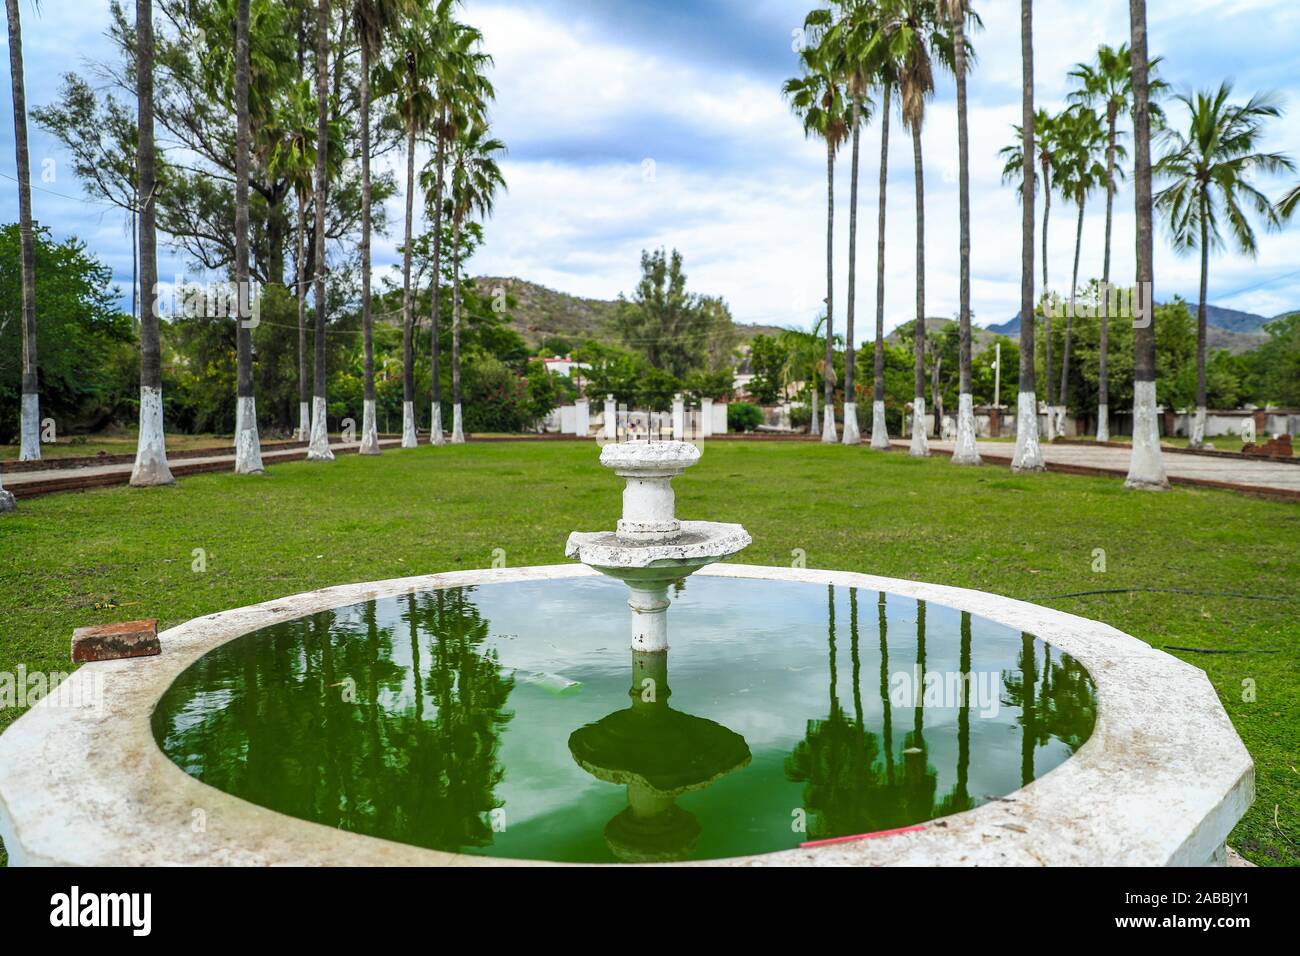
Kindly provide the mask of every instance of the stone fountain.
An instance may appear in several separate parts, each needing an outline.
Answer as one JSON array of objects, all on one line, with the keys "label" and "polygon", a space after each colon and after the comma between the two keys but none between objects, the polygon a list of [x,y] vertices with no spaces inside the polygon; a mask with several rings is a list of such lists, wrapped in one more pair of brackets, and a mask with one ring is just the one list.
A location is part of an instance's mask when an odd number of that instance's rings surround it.
[{"label": "stone fountain", "polygon": [[751,543],[750,535],[739,524],[677,520],[671,481],[700,459],[701,452],[694,444],[678,441],[641,441],[604,445],[599,462],[625,479],[622,516],[615,531],[571,533],[566,546],[566,556],[625,582],[630,590],[629,605],[632,610],[632,647],[635,651],[663,652],[668,649],[666,616],[669,586],[700,568],[735,555]]}]

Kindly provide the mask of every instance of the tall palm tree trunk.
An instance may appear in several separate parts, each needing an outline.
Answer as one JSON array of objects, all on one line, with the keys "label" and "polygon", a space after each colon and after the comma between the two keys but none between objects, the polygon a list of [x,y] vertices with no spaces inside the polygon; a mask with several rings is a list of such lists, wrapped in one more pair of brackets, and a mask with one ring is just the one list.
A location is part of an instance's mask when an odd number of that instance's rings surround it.
[{"label": "tall palm tree trunk", "polygon": [[1107,109],[1108,128],[1105,241],[1103,265],[1099,349],[1098,416],[1096,438],[1098,442],[1109,441],[1108,368],[1108,353],[1110,293],[1110,277],[1115,167],[1117,109],[1113,103],[1108,102]]},{"label": "tall palm tree trunk", "polygon": [[453,227],[452,328],[452,370],[453,418],[452,443],[464,443],[461,384],[460,345],[461,293],[460,284],[460,260],[461,216],[453,214]]},{"label": "tall palm tree trunk", "polygon": [[1201,259],[1200,296],[1197,320],[1197,403],[1188,446],[1195,448],[1204,447],[1207,406],[1207,384],[1206,359],[1208,308],[1207,304],[1208,284],[1209,239],[1208,228],[1209,204],[1207,195],[1203,189],[1200,197],[1201,215],[1200,219],[1201,229],[1200,243]]},{"label": "tall palm tree trunk", "polygon": [[[1041,154],[1042,186],[1045,200],[1043,215],[1042,246],[1042,261],[1043,283],[1042,297],[1044,318],[1045,386],[1045,400],[1047,407],[1047,440],[1052,441],[1057,437],[1056,432],[1054,410],[1051,406],[1051,386],[1053,375],[1053,366],[1052,312],[1047,299],[1050,289],[1048,282],[1048,228],[1051,200],[1051,182],[1048,156]],[[1037,320],[1031,313],[1031,321]]]},{"label": "tall palm tree trunk", "polygon": [[1024,179],[1022,190],[1022,271],[1021,279],[1019,379],[1017,410],[1017,435],[1011,470],[1018,472],[1044,470],[1044,464],[1039,440],[1035,388],[1034,317],[1034,87],[1032,12],[1032,0],[1021,0],[1022,104],[1022,172]]},{"label": "tall palm tree trunk", "polygon": [[136,0],[137,97],[138,101],[137,167],[138,191],[142,203],[139,214],[139,248],[142,301],[140,330],[141,348],[141,379],[138,446],[130,483],[138,487],[175,483],[167,461],[164,436],[160,328],[157,280],[156,217],[156,157],[153,96],[154,48],[152,17],[152,0]]},{"label": "tall palm tree trunk", "polygon": [[21,289],[21,322],[22,358],[20,429],[21,433],[20,460],[40,460],[40,427],[37,336],[35,309],[35,244],[31,195],[29,154],[20,14],[17,0],[6,0],[9,44],[19,202]]},{"label": "tall palm tree trunk", "polygon": [[414,448],[418,445],[414,409],[413,304],[412,300],[411,273],[414,209],[416,128],[413,117],[408,119],[406,189],[403,265],[403,427],[402,448]]},{"label": "tall palm tree trunk", "polygon": [[822,442],[832,443],[837,440],[833,400],[834,390],[834,376],[833,361],[834,355],[833,332],[833,287],[834,159],[835,150],[833,142],[827,139],[827,272],[826,323],[825,372],[823,376],[824,400],[822,431]]},{"label": "tall palm tree trunk", "polygon": [[956,442],[951,460],[954,464],[979,465],[981,461],[977,448],[971,378],[970,247],[969,150],[964,24],[966,10],[964,2],[953,19],[953,33],[957,106],[959,165],[959,398]]},{"label": "tall palm tree trunk", "polygon": [[923,163],[920,122],[914,122],[910,124],[913,148],[916,218],[916,319],[914,341],[915,349],[913,419],[909,454],[918,457],[927,457],[929,453],[925,424],[926,411],[925,396],[925,350],[926,344],[925,311],[924,201]]},{"label": "tall palm tree trunk", "polygon": [[235,207],[235,279],[238,308],[236,327],[237,349],[237,389],[235,455],[236,474],[263,474],[263,469],[257,423],[252,364],[252,328],[255,323],[249,263],[249,194],[251,131],[249,108],[250,60],[249,12],[250,0],[238,0],[236,22],[235,100],[237,117]]},{"label": "tall palm tree trunk", "polygon": [[317,145],[315,161],[314,210],[315,214],[314,253],[314,297],[315,301],[314,372],[311,425],[308,460],[329,462],[334,456],[329,444],[326,395],[325,340],[326,318],[326,228],[328,127],[329,87],[328,55],[330,15],[329,0],[319,0],[317,11],[316,48]]},{"label": "tall palm tree trunk", "polygon": [[844,404],[843,443],[851,445],[859,444],[861,439],[857,421],[855,386],[854,380],[855,358],[854,332],[856,289],[856,242],[860,133],[859,123],[860,107],[856,99],[851,108],[852,133],[848,260],[848,278],[846,312],[846,349],[844,359]]},{"label": "tall palm tree trunk", "polygon": [[359,88],[360,110],[360,142],[362,186],[361,232],[359,253],[361,261],[361,309],[362,313],[364,382],[363,401],[363,425],[359,453],[365,455],[377,455],[381,453],[377,432],[377,415],[373,339],[371,244],[372,222],[372,186],[370,144],[371,98],[370,67],[371,50],[367,37],[362,35],[360,45],[360,67]]},{"label": "tall palm tree trunk", "polygon": [[1160,444],[1156,396],[1155,317],[1153,275],[1153,209],[1151,152],[1151,125],[1148,70],[1149,66],[1145,0],[1130,0],[1131,43],[1130,48],[1133,98],[1134,154],[1134,174],[1137,244],[1136,297],[1138,304],[1134,333],[1134,397],[1132,449],[1126,487],[1163,490],[1168,488]]},{"label": "tall palm tree trunk", "polygon": [[882,100],[881,139],[881,153],[878,196],[876,306],[875,343],[873,361],[873,417],[871,447],[876,450],[887,451],[890,447],[885,413],[884,392],[884,340],[885,260],[886,199],[888,170],[888,149],[892,85],[885,81]]},{"label": "tall palm tree trunk", "polygon": [[301,441],[307,441],[310,434],[310,387],[307,368],[308,363],[307,348],[306,303],[308,285],[306,265],[307,196],[305,190],[298,193],[297,234],[297,286],[298,358],[299,424],[296,437]]},{"label": "tall palm tree trunk", "polygon": [[1063,349],[1061,374],[1056,413],[1056,430],[1060,437],[1064,437],[1064,420],[1067,408],[1069,374],[1072,343],[1073,319],[1076,312],[1077,290],[1085,207],[1085,202],[1081,198],[1078,202],[1075,251],[1073,261],[1072,280]]},{"label": "tall palm tree trunk", "polygon": [[437,137],[435,166],[436,174],[433,231],[433,256],[432,269],[433,275],[430,293],[431,307],[431,388],[432,396],[431,419],[431,439],[434,445],[443,445],[445,441],[441,414],[440,341],[441,239],[445,152],[445,139],[440,127]]}]

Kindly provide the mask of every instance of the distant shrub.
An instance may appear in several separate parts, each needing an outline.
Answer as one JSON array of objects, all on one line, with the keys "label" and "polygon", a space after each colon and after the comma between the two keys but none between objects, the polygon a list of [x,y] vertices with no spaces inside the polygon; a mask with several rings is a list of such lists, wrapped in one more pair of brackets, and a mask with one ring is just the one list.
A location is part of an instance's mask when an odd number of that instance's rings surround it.
[{"label": "distant shrub", "polygon": [[751,432],[764,422],[764,416],[762,410],[758,406],[748,403],[731,403],[727,407],[728,430],[732,432]]}]

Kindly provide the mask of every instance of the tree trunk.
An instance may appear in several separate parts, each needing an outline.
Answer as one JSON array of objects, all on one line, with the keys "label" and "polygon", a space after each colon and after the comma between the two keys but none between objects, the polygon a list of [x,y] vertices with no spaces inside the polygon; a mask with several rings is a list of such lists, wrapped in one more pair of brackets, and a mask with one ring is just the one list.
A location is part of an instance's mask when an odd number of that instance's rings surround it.
[{"label": "tree trunk", "polygon": [[327,173],[327,156],[329,137],[329,80],[328,62],[330,13],[328,0],[319,0],[317,11],[316,46],[317,145],[314,175],[315,246],[314,265],[315,328],[314,341],[314,374],[311,425],[308,460],[329,462],[334,456],[329,444],[326,396],[325,340],[326,320],[326,209],[328,192]]},{"label": "tree trunk", "polygon": [[18,186],[20,236],[22,373],[21,378],[20,460],[40,460],[40,422],[36,317],[35,312],[35,240],[33,228],[24,72],[20,16],[18,0],[6,0],[7,13]]},{"label": "tree trunk", "polygon": [[363,425],[359,453],[365,455],[377,455],[381,453],[377,432],[373,332],[371,241],[372,235],[372,186],[370,144],[371,100],[370,71],[370,45],[364,34],[360,39],[360,74],[359,79],[360,117],[359,121],[362,199],[360,248],[362,329],[363,333]]},{"label": "tree trunk", "polygon": [[310,434],[310,390],[307,367],[308,360],[307,353],[306,303],[308,285],[306,263],[306,213],[307,199],[305,191],[300,191],[298,197],[296,261],[296,289],[298,332],[299,427],[296,438],[301,441],[307,441]]},{"label": "tree trunk", "polygon": [[140,330],[141,352],[141,387],[137,454],[130,481],[133,486],[149,486],[175,483],[167,461],[164,437],[160,329],[157,280],[156,217],[156,166],[153,95],[154,49],[152,19],[152,0],[136,0],[137,85],[138,107],[137,161],[138,194],[141,198],[139,221],[139,249],[142,302]]},{"label": "tree trunk", "polygon": [[414,385],[413,310],[411,280],[415,178],[415,160],[416,130],[414,118],[408,117],[406,189],[403,266],[403,429],[402,448],[414,448],[418,445],[414,413]]},{"label": "tree trunk", "polygon": [[971,378],[970,252],[969,150],[965,39],[964,32],[966,10],[965,2],[953,19],[958,131],[959,169],[959,397],[956,442],[951,460],[954,464],[977,465],[981,463],[976,441]]},{"label": "tree trunk", "polygon": [[1078,202],[1078,213],[1076,231],[1076,245],[1073,263],[1072,282],[1062,358],[1062,367],[1058,400],[1058,430],[1063,438],[1063,417],[1067,406],[1069,370],[1072,344],[1072,327],[1076,309],[1077,289],[1085,206],[1084,202],[1081,198]]},{"label": "tree trunk", "polygon": [[1108,372],[1108,348],[1110,293],[1110,276],[1115,164],[1117,109],[1113,102],[1108,101],[1107,108],[1108,130],[1106,215],[1099,350],[1098,422],[1096,438],[1098,442],[1109,441]]},{"label": "tree trunk", "polygon": [[854,374],[856,357],[854,339],[855,328],[856,276],[856,241],[860,132],[860,107],[856,99],[851,107],[852,135],[851,176],[849,222],[849,252],[846,315],[846,348],[844,360],[844,400],[843,443],[848,444],[859,444],[861,440],[857,422]]},{"label": "tree trunk", "polygon": [[1201,258],[1200,296],[1197,321],[1197,398],[1195,414],[1189,445],[1194,448],[1203,447],[1207,404],[1207,372],[1206,368],[1208,269],[1209,247],[1208,224],[1208,194],[1202,189],[1200,198],[1201,214],[1201,234],[1200,238]]},{"label": "tree trunk", "polygon": [[1018,472],[1043,470],[1044,464],[1039,443],[1035,386],[1034,323],[1034,81],[1032,15],[1032,0],[1021,0],[1022,104],[1022,172],[1024,179],[1022,190],[1022,270],[1021,279],[1019,379],[1017,409],[1017,436],[1011,470]]},{"label": "tree trunk", "polygon": [[237,388],[235,450],[235,471],[239,474],[263,474],[254,394],[251,339],[255,308],[250,278],[249,221],[249,193],[251,138],[249,105],[250,59],[249,14],[250,0],[237,0],[235,75],[235,100],[237,122],[235,168],[235,274],[236,296]]},{"label": "tree trunk", "polygon": [[1050,211],[1051,183],[1048,159],[1045,154],[1041,158],[1043,187],[1045,202],[1043,217],[1042,256],[1043,282],[1042,301],[1044,315],[1045,387],[1045,402],[1048,407],[1047,430],[1046,438],[1050,441],[1056,438],[1053,411],[1050,407],[1053,375],[1053,365],[1052,311],[1048,303],[1050,288],[1048,281],[1048,224]]},{"label": "tree trunk", "polygon": [[873,417],[871,447],[886,452],[890,447],[885,417],[884,388],[884,334],[883,330],[885,293],[886,209],[889,131],[891,107],[892,85],[885,83],[882,97],[881,148],[878,200],[877,267],[875,345],[873,361]]},{"label": "tree trunk", "polygon": [[833,234],[834,212],[834,145],[828,138],[827,143],[827,244],[826,252],[827,266],[826,322],[825,373],[823,377],[824,399],[822,434],[822,442],[836,442],[836,431],[833,398],[834,393],[833,294]]},{"label": "tree trunk", "polygon": [[925,426],[925,348],[926,344],[925,311],[924,201],[923,163],[920,121],[911,124],[914,165],[916,234],[916,319],[914,341],[915,348],[913,422],[911,437],[910,454],[919,457],[925,457],[929,455]]},{"label": "tree trunk", "polygon": [[439,358],[440,340],[441,236],[445,154],[445,140],[440,125],[437,139],[435,165],[436,170],[433,249],[432,280],[430,293],[431,309],[431,384],[432,398],[431,421],[431,441],[436,445],[444,444],[441,410],[441,398],[440,363]]},{"label": "tree trunk", "polygon": [[1130,0],[1131,43],[1130,48],[1133,97],[1135,210],[1136,214],[1137,290],[1138,311],[1134,323],[1134,398],[1132,451],[1126,485],[1133,489],[1168,489],[1160,445],[1156,398],[1155,318],[1153,272],[1153,211],[1151,155],[1151,122],[1149,96],[1148,53],[1145,0]]},{"label": "tree trunk", "polygon": [[464,442],[461,385],[460,350],[460,327],[461,305],[460,274],[460,256],[461,218],[459,214],[453,214],[453,266],[452,289],[453,294],[452,339],[453,432],[451,441],[458,444]]}]

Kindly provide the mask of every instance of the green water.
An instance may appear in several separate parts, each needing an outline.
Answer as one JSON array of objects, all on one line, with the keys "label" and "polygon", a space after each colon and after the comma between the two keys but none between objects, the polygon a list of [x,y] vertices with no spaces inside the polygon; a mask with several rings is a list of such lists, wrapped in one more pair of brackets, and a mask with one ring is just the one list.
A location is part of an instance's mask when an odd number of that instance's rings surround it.
[{"label": "green water", "polygon": [[1063,762],[1091,734],[1096,714],[1092,682],[1078,663],[1034,638],[977,617],[900,596],[813,584],[694,577],[673,595],[667,655],[632,654],[625,586],[603,578],[496,584],[387,598],[265,628],[212,650],[181,675],[156,708],[152,729],[163,751],[189,774],[232,795],[305,820],[430,848],[498,856],[584,862],[718,858],[794,848],[800,843],[913,825],[1005,795]]}]

